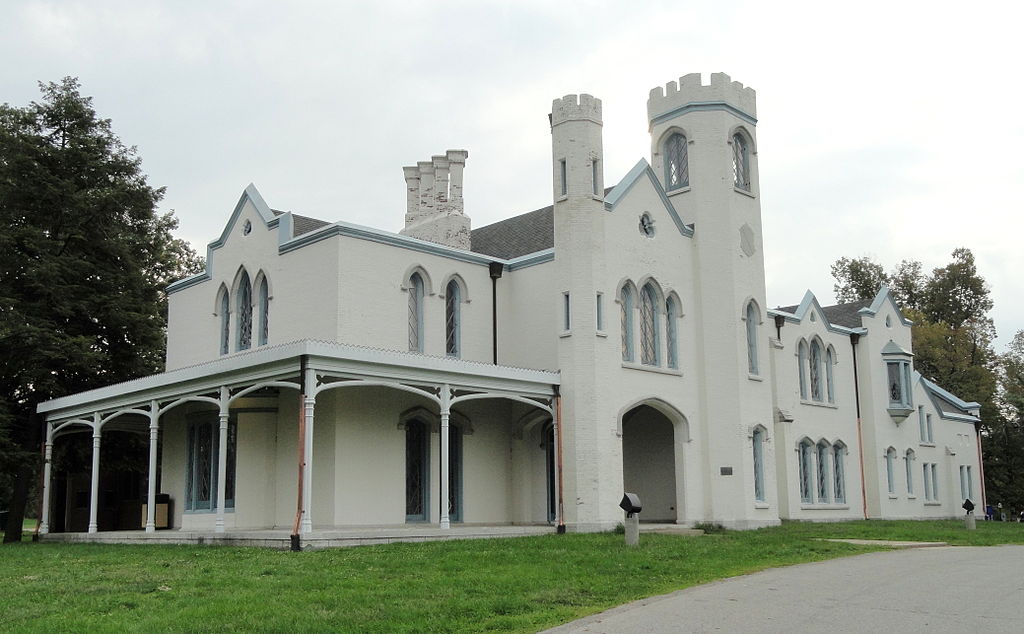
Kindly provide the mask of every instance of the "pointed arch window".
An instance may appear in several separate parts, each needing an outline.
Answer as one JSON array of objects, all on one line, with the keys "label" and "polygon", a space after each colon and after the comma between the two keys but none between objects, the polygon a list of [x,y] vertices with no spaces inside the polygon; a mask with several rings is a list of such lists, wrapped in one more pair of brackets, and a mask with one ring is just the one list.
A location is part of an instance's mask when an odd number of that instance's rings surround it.
[{"label": "pointed arch window", "polygon": [[230,345],[230,299],[227,290],[222,288],[219,305],[220,317],[220,354],[228,354]]},{"label": "pointed arch window", "polygon": [[911,449],[907,449],[905,456],[905,464],[907,491],[908,495],[914,495],[913,463],[915,459],[915,452]]},{"label": "pointed arch window", "polygon": [[641,321],[640,327],[641,343],[641,362],[646,365],[659,365],[659,345],[658,316],[656,294],[650,283],[644,285],[641,291],[640,317]]},{"label": "pointed arch window", "polygon": [[803,503],[812,503],[813,501],[813,445],[809,439],[805,439],[800,442],[798,449],[800,497]]},{"label": "pointed arch window", "polygon": [[458,282],[453,279],[448,284],[446,288],[445,307],[445,330],[446,352],[447,356],[459,358],[461,354],[461,314],[461,288]]},{"label": "pointed arch window", "polygon": [[817,497],[819,503],[828,503],[830,499],[830,471],[829,459],[832,452],[830,445],[826,441],[821,441],[817,447]]},{"label": "pointed arch window", "polygon": [[413,273],[411,277],[408,292],[408,346],[410,351],[422,353],[424,351],[423,330],[424,281],[419,273]]},{"label": "pointed arch window", "polygon": [[834,503],[846,503],[845,475],[844,460],[846,446],[840,442],[836,442],[832,448],[834,484]]},{"label": "pointed arch window", "polygon": [[237,330],[238,328],[237,343],[237,350],[246,350],[251,347],[252,337],[252,293],[251,282],[247,272],[243,271],[239,284],[237,293],[238,315]]},{"label": "pointed arch window", "polygon": [[634,301],[632,290],[628,283],[621,288],[621,299],[620,303],[621,311],[621,337],[622,357],[623,361],[632,362],[634,358],[633,325]]},{"label": "pointed arch window", "polygon": [[264,275],[260,280],[258,291],[259,321],[259,326],[258,345],[267,345],[269,337],[269,288],[267,279]]},{"label": "pointed arch window", "polygon": [[755,375],[759,374],[757,335],[757,331],[758,319],[756,306],[752,300],[747,305],[745,313],[748,362],[748,370],[750,374]]},{"label": "pointed arch window", "polygon": [[835,394],[833,368],[834,362],[834,351],[830,345],[826,350],[825,363],[827,394],[828,403],[835,403]]},{"label": "pointed arch window", "polygon": [[674,133],[666,141],[664,150],[665,154],[665,176],[666,190],[673,190],[689,186],[688,173],[687,139],[682,133]]},{"label": "pointed arch window", "polygon": [[765,430],[761,427],[757,427],[753,434],[754,489],[756,501],[763,502],[766,500],[765,491],[764,458]]},{"label": "pointed arch window", "polygon": [[896,458],[896,452],[894,448],[890,447],[887,451],[885,456],[888,491],[889,494],[895,494],[895,488],[894,465]]},{"label": "pointed arch window", "polygon": [[810,346],[810,353],[809,370],[811,398],[815,401],[823,401],[822,389],[821,362],[821,347],[818,341],[814,340]]},{"label": "pointed arch window", "polygon": [[749,147],[745,136],[741,133],[737,133],[732,136],[733,154],[733,164],[734,186],[739,189],[746,191],[750,191],[750,160]]},{"label": "pointed arch window", "polygon": [[680,314],[678,304],[674,297],[670,297],[666,304],[666,335],[667,363],[669,368],[678,369],[679,365],[678,356],[678,321]]},{"label": "pointed arch window", "polygon": [[807,345],[805,341],[801,340],[798,346],[798,365],[799,377],[800,397],[805,400],[808,398],[807,377],[807,359],[808,355],[807,350]]}]

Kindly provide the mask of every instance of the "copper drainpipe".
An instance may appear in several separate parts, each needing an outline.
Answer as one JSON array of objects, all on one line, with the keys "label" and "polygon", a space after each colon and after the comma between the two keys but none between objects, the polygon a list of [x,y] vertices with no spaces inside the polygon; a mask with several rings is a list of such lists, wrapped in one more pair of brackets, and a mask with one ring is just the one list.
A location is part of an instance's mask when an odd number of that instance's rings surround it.
[{"label": "copper drainpipe", "polygon": [[298,430],[298,469],[297,492],[297,508],[291,536],[291,551],[301,551],[300,526],[303,509],[305,454],[305,410],[306,386],[305,382],[307,361],[307,356],[303,354],[300,358],[300,388]]},{"label": "copper drainpipe", "polygon": [[555,399],[556,413],[556,466],[558,482],[558,515],[557,534],[563,534],[567,531],[564,520],[564,497],[563,474],[563,453],[561,404],[560,389],[558,385],[553,385]]},{"label": "copper drainpipe", "polygon": [[980,487],[981,497],[981,504],[980,508],[984,510],[986,507],[986,491],[984,471],[982,445],[981,424],[980,420],[975,423],[975,427],[977,440],[977,448],[979,464]]},{"label": "copper drainpipe", "polygon": [[869,519],[867,507],[865,473],[864,447],[863,442],[861,409],[859,395],[859,379],[857,361],[857,345],[860,335],[853,332],[850,336],[852,351],[854,378],[856,413],[858,443],[859,449],[860,473],[860,480],[862,495],[862,511],[864,519]]}]

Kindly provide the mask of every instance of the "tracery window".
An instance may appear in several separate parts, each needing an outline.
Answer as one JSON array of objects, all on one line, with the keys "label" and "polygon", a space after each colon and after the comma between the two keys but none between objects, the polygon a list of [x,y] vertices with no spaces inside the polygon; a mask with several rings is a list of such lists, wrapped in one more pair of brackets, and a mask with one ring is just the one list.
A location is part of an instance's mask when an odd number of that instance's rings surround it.
[{"label": "tracery window", "polygon": [[816,401],[823,401],[822,393],[821,360],[821,347],[818,340],[811,341],[810,351],[809,371],[811,398]]},{"label": "tracery window", "polygon": [[834,501],[837,503],[846,503],[845,474],[844,464],[845,446],[840,442],[836,442],[833,446],[832,456],[833,460],[834,486]]},{"label": "tracery window", "polygon": [[259,300],[260,327],[259,331],[258,345],[267,345],[269,337],[269,288],[265,275],[260,281],[258,294]]},{"label": "tracery window", "polygon": [[908,495],[914,495],[913,463],[915,459],[915,453],[912,449],[908,449],[905,454],[905,463],[907,491]]},{"label": "tracery window", "polygon": [[623,361],[631,362],[634,360],[633,327],[634,299],[632,291],[628,283],[621,288],[621,297],[620,301],[621,313],[621,337],[622,357]]},{"label": "tracery window", "polygon": [[673,190],[689,186],[688,171],[687,140],[685,136],[679,133],[674,133],[667,140],[665,144],[665,176],[666,190]]},{"label": "tracery window", "polygon": [[237,293],[238,315],[238,322],[237,327],[238,329],[237,350],[245,350],[251,348],[252,336],[252,291],[250,279],[247,272],[243,271],[239,284]]},{"label": "tracery window", "polygon": [[798,449],[800,497],[803,503],[813,503],[813,445],[809,439],[805,439],[800,442]]},{"label": "tracery window", "polygon": [[757,375],[759,371],[757,341],[757,333],[758,319],[756,305],[752,301],[747,303],[745,318],[748,361],[748,370],[750,374]]},{"label": "tracery window", "polygon": [[230,299],[227,290],[222,288],[220,300],[220,354],[228,354],[230,347]]},{"label": "tracery window", "polygon": [[765,430],[759,427],[754,430],[752,441],[753,445],[754,484],[755,500],[762,503],[766,500],[765,491],[764,456]]},{"label": "tracery window", "polygon": [[896,452],[894,448],[889,447],[885,455],[886,468],[888,491],[889,494],[895,494],[895,486],[894,465],[896,458]]},{"label": "tracery window", "polygon": [[678,369],[679,365],[678,356],[678,321],[680,314],[679,308],[677,302],[674,297],[670,297],[666,304],[666,333],[667,363],[669,368]]},{"label": "tracery window", "polygon": [[750,160],[748,143],[744,135],[740,133],[735,133],[732,138],[733,152],[733,164],[734,186],[739,189],[750,191]]},{"label": "tracery window", "polygon": [[799,377],[800,397],[805,400],[808,398],[807,375],[807,345],[805,341],[801,340],[798,346],[798,367]]},{"label": "tracery window", "polygon": [[410,351],[423,353],[424,349],[423,334],[423,317],[424,283],[419,273],[413,273],[411,277],[408,292],[408,346]]},{"label": "tracery window", "polygon": [[834,363],[834,354],[831,346],[826,349],[825,362],[827,393],[828,403],[835,403],[835,393],[833,367]]},{"label": "tracery window", "polygon": [[461,326],[460,322],[461,318],[460,312],[461,308],[461,288],[457,281],[453,279],[448,284],[446,288],[446,318],[445,322],[446,344],[446,355],[459,358],[461,354]]},{"label": "tracery window", "polygon": [[[206,420],[189,424],[187,430],[187,446],[185,511],[211,511],[216,509],[217,497],[220,438],[219,429],[219,422],[214,416],[212,420]],[[235,420],[230,420],[228,426],[228,437],[225,494],[225,508],[234,508],[235,496],[235,465],[237,425]]]},{"label": "tracery window", "polygon": [[641,362],[646,365],[659,365],[659,347],[658,316],[656,296],[653,286],[649,283],[644,285],[641,291],[640,320],[641,352]]},{"label": "tracery window", "polygon": [[819,503],[829,503],[830,491],[829,480],[830,472],[829,457],[832,452],[830,446],[825,441],[821,441],[817,447],[817,498]]}]

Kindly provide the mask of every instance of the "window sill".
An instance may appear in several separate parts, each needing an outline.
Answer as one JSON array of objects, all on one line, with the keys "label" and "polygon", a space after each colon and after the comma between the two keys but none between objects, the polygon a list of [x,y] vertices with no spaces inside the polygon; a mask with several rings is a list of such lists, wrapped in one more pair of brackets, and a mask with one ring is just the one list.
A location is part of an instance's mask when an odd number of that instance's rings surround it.
[{"label": "window sill", "polygon": [[889,494],[887,499],[894,500],[898,499],[898,495],[894,494]]},{"label": "window sill", "polygon": [[756,198],[756,195],[751,191],[740,188],[734,185],[734,192],[742,194],[751,198]]},{"label": "window sill", "polygon": [[595,333],[596,336],[606,338],[608,335],[606,331],[601,330],[597,330]]},{"label": "window sill", "polygon": [[936,448],[936,444],[934,443],[925,442],[921,442],[919,446],[924,447]]},{"label": "window sill", "polygon": [[762,382],[765,380],[760,375],[748,373],[748,380],[760,382]]},{"label": "window sill", "polygon": [[802,503],[800,507],[803,510],[847,510],[850,508],[848,504],[836,504],[832,503],[822,504],[814,504]]},{"label": "window sill", "polygon": [[567,331],[564,331],[559,334],[560,339],[561,338],[566,338],[571,336],[572,334],[571,330]]},{"label": "window sill", "polygon": [[822,407],[832,409],[838,409],[838,407],[835,403],[831,403],[822,401],[818,401],[802,399],[800,401],[801,404],[806,405],[817,407]]},{"label": "window sill", "polygon": [[923,503],[926,506],[941,506],[941,502],[935,501],[927,501]]},{"label": "window sill", "polygon": [[770,507],[769,503],[763,502],[755,502],[754,504],[754,508],[757,509],[769,509]]},{"label": "window sill", "polygon": [[562,194],[557,198],[556,198],[555,202],[562,202],[568,200],[568,195],[566,194]]},{"label": "window sill", "polygon": [[672,196],[676,194],[686,193],[690,191],[692,186],[688,185],[680,187],[670,190],[666,191],[667,196]]},{"label": "window sill", "polygon": [[916,500],[918,496],[911,494],[908,495],[908,500]]},{"label": "window sill", "polygon": [[593,194],[591,196],[593,200],[601,202],[605,201],[604,196]]},{"label": "window sill", "polygon": [[635,362],[623,362],[622,367],[626,369],[638,370],[647,372],[671,375],[674,376],[683,376],[682,370],[665,368],[661,367],[634,363]]}]

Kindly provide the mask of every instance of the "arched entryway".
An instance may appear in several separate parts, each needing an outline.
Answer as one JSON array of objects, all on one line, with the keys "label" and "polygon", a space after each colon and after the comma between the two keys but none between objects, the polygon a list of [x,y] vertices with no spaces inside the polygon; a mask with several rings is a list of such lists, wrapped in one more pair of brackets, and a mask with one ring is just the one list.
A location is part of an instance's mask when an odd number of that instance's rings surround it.
[{"label": "arched entryway", "polygon": [[676,473],[681,471],[681,456],[677,456],[677,433],[685,434],[685,419],[673,409],[661,402],[642,402],[625,411],[620,418],[621,429],[624,490],[639,495],[643,509],[640,516],[642,522],[677,522],[682,516],[679,510],[682,497],[678,492],[679,480]]}]

